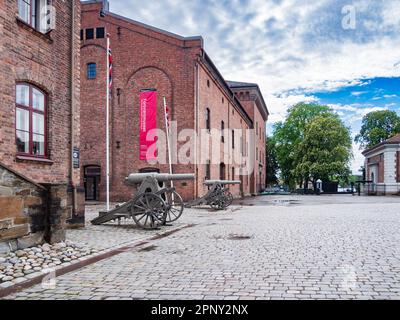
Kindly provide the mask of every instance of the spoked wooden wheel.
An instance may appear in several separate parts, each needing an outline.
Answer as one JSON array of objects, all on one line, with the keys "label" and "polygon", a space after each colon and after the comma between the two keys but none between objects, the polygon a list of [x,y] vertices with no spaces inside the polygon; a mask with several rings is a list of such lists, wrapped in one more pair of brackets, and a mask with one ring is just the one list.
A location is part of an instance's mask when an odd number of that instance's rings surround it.
[{"label": "spoked wooden wheel", "polygon": [[131,213],[134,220],[138,227],[145,229],[155,229],[161,226],[165,223],[166,215],[166,206],[164,200],[159,196],[153,193],[143,193],[136,198],[133,203],[131,207]]},{"label": "spoked wooden wheel", "polygon": [[174,190],[167,190],[164,194],[166,206],[166,223],[169,223],[177,221],[181,216],[183,212],[184,208],[184,204],[182,199],[180,195]]},{"label": "spoked wooden wheel", "polygon": [[224,204],[225,208],[229,207],[232,204],[233,200],[233,196],[230,192],[229,190],[225,190],[224,193],[225,198],[224,200]]},{"label": "spoked wooden wheel", "polygon": [[221,192],[219,191],[215,193],[208,202],[208,203],[212,209],[217,210],[221,210],[225,209],[224,202],[224,194]]}]

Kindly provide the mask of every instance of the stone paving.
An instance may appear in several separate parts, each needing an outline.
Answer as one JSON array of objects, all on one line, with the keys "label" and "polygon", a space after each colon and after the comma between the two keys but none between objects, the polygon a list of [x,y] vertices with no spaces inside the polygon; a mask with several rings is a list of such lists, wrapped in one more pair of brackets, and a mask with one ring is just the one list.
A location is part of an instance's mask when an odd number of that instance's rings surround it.
[{"label": "stone paving", "polygon": [[244,206],[233,206],[230,211],[217,213],[202,210],[188,210],[180,223],[196,223],[193,227],[184,229],[165,238],[153,241],[144,248],[123,253],[57,278],[55,288],[47,289],[39,285],[10,296],[5,299],[216,299],[253,300],[290,299],[400,299],[400,198],[362,198],[346,196],[263,197],[236,202]]}]

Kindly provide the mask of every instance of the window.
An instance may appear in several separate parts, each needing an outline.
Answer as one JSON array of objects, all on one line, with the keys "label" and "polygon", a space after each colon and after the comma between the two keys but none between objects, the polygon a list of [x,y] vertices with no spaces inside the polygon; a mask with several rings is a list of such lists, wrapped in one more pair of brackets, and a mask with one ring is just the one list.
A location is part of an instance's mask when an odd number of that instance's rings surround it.
[{"label": "window", "polygon": [[206,175],[205,180],[210,180],[210,175],[211,177],[210,172],[210,162],[208,159],[206,166]]},{"label": "window", "polygon": [[220,180],[226,180],[225,177],[225,175],[226,167],[224,163],[221,163],[220,166]]},{"label": "window", "polygon": [[210,114],[210,110],[208,107],[206,110],[206,128],[209,132],[211,129]]},{"label": "window", "polygon": [[[44,33],[48,31],[47,21],[43,19],[45,19],[47,15],[47,0],[18,0],[18,12],[19,18],[32,27],[41,32]],[[42,23],[43,20],[46,23]]]},{"label": "window", "polygon": [[86,40],[94,39],[94,29],[92,28],[88,29],[86,29]]},{"label": "window", "polygon": [[84,31],[82,28],[80,31],[80,40],[84,40]]},{"label": "window", "polygon": [[232,131],[232,147],[234,150],[235,146],[235,133],[233,129]]},{"label": "window", "polygon": [[22,83],[16,85],[16,136],[17,150],[18,154],[39,157],[46,157],[46,146],[47,142],[46,131],[46,96],[41,90],[29,84]]},{"label": "window", "polygon": [[232,180],[236,179],[235,178],[235,169],[236,168],[232,167]]},{"label": "window", "polygon": [[88,63],[87,66],[87,78],[90,79],[95,79],[97,74],[96,65],[96,63]]},{"label": "window", "polygon": [[224,121],[221,121],[221,142],[224,143],[224,134],[225,126]]},{"label": "window", "polygon": [[258,148],[256,148],[256,160],[258,160]]},{"label": "window", "polygon": [[207,87],[210,88],[210,80],[207,80]]},{"label": "window", "polygon": [[105,31],[104,27],[100,27],[102,28],[97,28],[96,31],[96,38],[99,39],[103,39],[105,36]]}]

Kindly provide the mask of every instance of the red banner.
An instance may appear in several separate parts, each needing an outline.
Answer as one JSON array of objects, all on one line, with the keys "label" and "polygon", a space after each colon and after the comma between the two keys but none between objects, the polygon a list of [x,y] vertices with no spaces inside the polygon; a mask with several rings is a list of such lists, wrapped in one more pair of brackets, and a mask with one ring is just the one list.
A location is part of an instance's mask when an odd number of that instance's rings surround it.
[{"label": "red banner", "polygon": [[156,143],[157,138],[155,137],[149,141],[147,138],[148,132],[152,130],[157,128],[157,91],[143,91],[140,95],[140,160],[143,161],[154,160],[157,158],[156,151],[149,154],[148,149],[149,151],[150,147]]}]

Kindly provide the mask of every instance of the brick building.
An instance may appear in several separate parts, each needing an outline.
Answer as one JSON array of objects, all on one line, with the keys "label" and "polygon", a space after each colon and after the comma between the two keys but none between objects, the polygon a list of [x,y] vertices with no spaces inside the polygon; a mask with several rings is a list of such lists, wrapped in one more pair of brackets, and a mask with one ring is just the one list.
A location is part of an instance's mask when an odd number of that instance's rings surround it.
[{"label": "brick building", "polygon": [[[262,130],[258,133],[265,135],[265,123],[268,112],[258,88],[251,87],[252,96],[248,102],[243,99],[243,104],[224,79],[204,50],[202,37],[183,37],[116,15],[108,10],[108,1],[82,1],[81,60],[81,118],[82,174],[87,200],[105,200],[105,115],[106,93],[106,34],[109,34],[113,57],[113,86],[111,92],[110,116],[111,140],[110,144],[111,160],[110,170],[111,180],[111,200],[118,201],[127,200],[133,191],[122,183],[129,173],[137,172],[150,166],[147,162],[139,161],[139,94],[142,89],[156,88],[159,96],[157,107],[157,121],[159,129],[164,129],[164,109],[161,97],[165,97],[170,110],[170,119],[176,123],[178,133],[185,129],[193,129],[198,135],[193,143],[195,152],[188,164],[177,163],[173,165],[173,173],[195,173],[196,181],[178,183],[177,188],[185,199],[193,199],[205,193],[206,189],[203,185],[204,178],[215,179],[219,178],[241,180],[243,185],[230,188],[235,196],[246,195],[256,192],[255,180],[249,174],[241,175],[241,164],[251,161],[253,166],[256,147],[249,152],[255,137],[241,137],[238,132],[255,128],[254,116],[258,127]],[[217,140],[217,149],[203,151],[210,138]],[[219,154],[221,161],[203,160],[213,154]],[[163,164],[155,166],[162,172],[168,172],[168,164]],[[265,149],[256,145],[261,157],[265,157]],[[266,178],[260,177],[260,188]],[[178,149],[185,143],[178,142]],[[235,156],[238,161],[231,161]]]},{"label": "brick building", "polygon": [[255,134],[254,141],[255,143],[252,149],[254,162],[254,170],[250,176],[250,193],[254,194],[265,188],[266,184],[266,130],[265,122],[266,123],[269,115],[267,107],[259,87],[257,84],[240,82],[228,81],[228,84],[237,97],[241,102],[245,110],[253,121],[253,126]]},{"label": "brick building", "polygon": [[367,181],[371,181],[366,191],[371,194],[400,194],[400,134],[399,134],[371,148],[364,151],[366,176]]},{"label": "brick building", "polygon": [[79,108],[80,104],[79,79],[79,61],[80,1],[58,1],[20,0],[16,1],[0,0],[0,191],[0,249],[25,247],[45,241],[55,242],[64,239],[66,219],[82,224],[83,200],[83,189],[79,189],[80,171],[72,167],[72,147],[79,148]]}]

